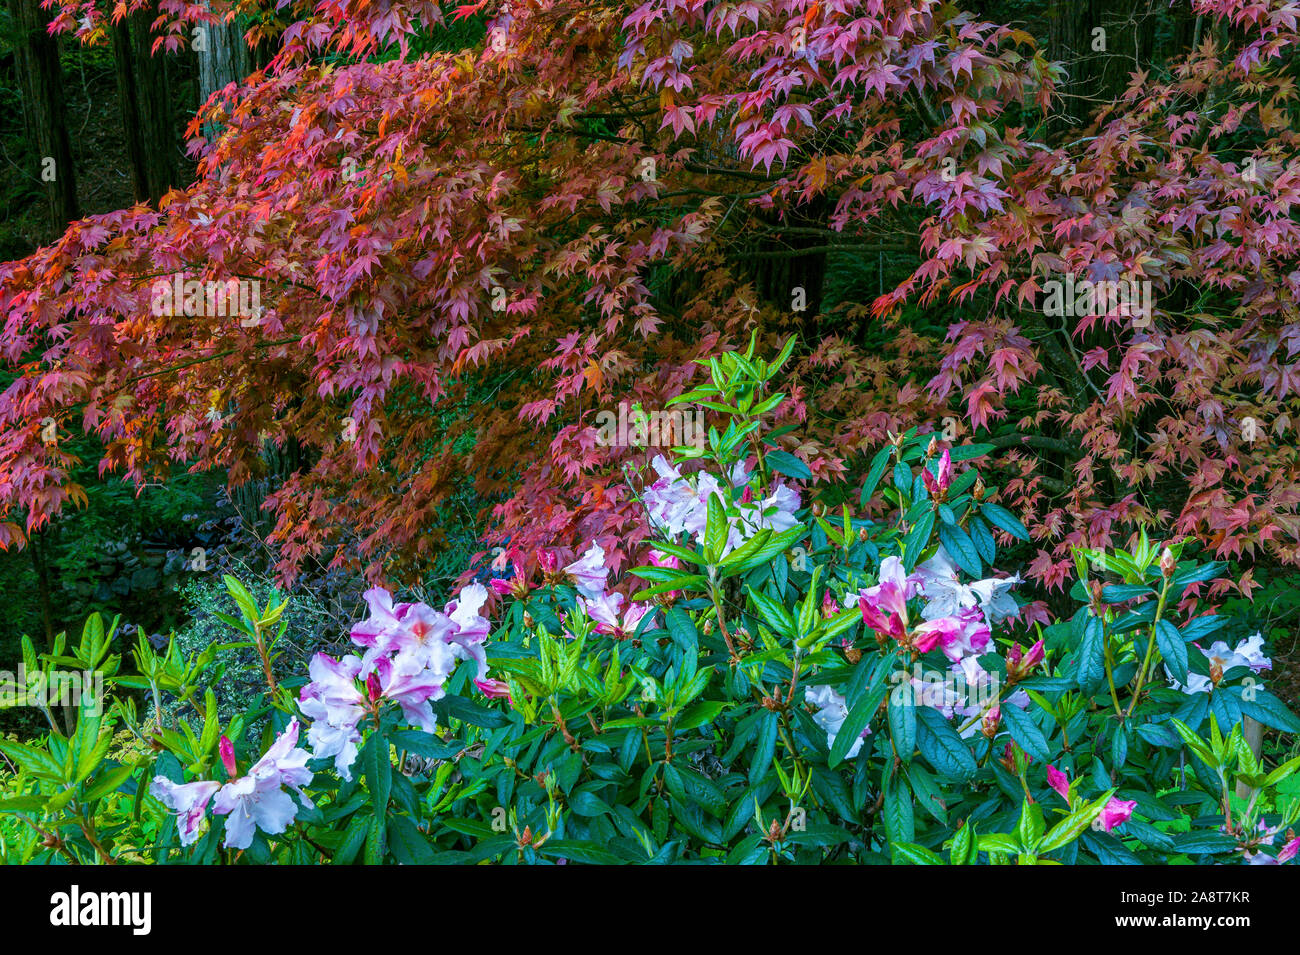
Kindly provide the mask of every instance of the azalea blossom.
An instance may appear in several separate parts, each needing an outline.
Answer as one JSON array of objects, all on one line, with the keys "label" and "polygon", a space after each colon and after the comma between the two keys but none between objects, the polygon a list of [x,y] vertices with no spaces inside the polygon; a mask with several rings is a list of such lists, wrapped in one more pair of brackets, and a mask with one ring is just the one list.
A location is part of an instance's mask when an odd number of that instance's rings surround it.
[{"label": "azalea blossom", "polygon": [[390,593],[375,587],[365,594],[371,617],[352,627],[352,640],[365,649],[364,656],[349,655],[337,661],[325,654],[316,654],[309,667],[311,682],[300,692],[299,703],[303,714],[312,722],[307,734],[314,758],[334,758],[336,771],[347,781],[362,739],[358,724],[382,699],[398,704],[406,720],[430,733],[437,729],[431,703],[445,696],[444,684],[454,671],[458,660],[472,660],[476,668],[474,685],[491,698],[509,697],[508,685],[490,678],[484,645],[490,633],[490,623],[480,612],[488,597],[487,587],[477,583],[467,586],[441,612],[422,603],[393,604]]},{"label": "azalea blossom", "polygon": [[185,784],[175,784],[160,774],[151,781],[149,792],[178,815],[177,823],[181,845],[186,846],[193,844],[205,829],[207,805],[220,788],[220,784],[214,781],[197,781]]},{"label": "azalea blossom", "polygon": [[921,636],[914,638],[913,646],[925,653],[938,645],[951,662],[957,663],[967,657],[977,656],[985,652],[991,639],[991,633],[980,612],[974,608],[967,608],[955,616],[926,621],[915,628],[914,633]]},{"label": "azalea blossom", "polygon": [[[781,484],[773,485],[765,498],[755,500],[748,482],[750,477],[741,461],[736,464],[728,477],[731,486],[725,485],[707,471],[699,471],[689,477],[684,476],[660,455],[651,462],[659,478],[643,492],[643,503],[652,522],[671,537],[686,533],[698,541],[707,528],[709,500],[716,494],[727,508],[728,527],[723,552],[724,556],[763,529],[779,532],[797,526],[799,522],[794,512],[800,507],[800,496],[794,488]],[[744,487],[741,501],[732,502],[731,487]]]},{"label": "azalea blossom", "polygon": [[919,582],[915,575],[907,576],[900,558],[889,556],[882,561],[877,584],[863,590],[859,595],[859,606],[865,624],[876,633],[902,641],[906,637],[908,621],[907,601],[916,594]]},{"label": "azalea blossom", "polygon": [[224,785],[215,794],[213,809],[216,814],[227,816],[226,835],[223,845],[227,848],[246,849],[250,846],[256,829],[274,835],[284,832],[296,817],[298,806],[283,787],[287,787],[298,795],[304,806],[314,805],[301,789],[313,779],[313,773],[305,767],[311,754],[296,745],[299,734],[299,724],[295,718],[247,774]]},{"label": "azalea blossom", "polygon": [[[827,732],[827,746],[833,747],[839,731],[848,714],[846,699],[827,684],[820,686],[810,686],[805,688],[805,701],[819,710],[812,716],[817,725]],[[846,758],[855,758],[861,751],[863,740],[871,731],[868,725],[846,753]]]},{"label": "azalea blossom", "polygon": [[1187,685],[1182,685],[1165,666],[1172,687],[1188,695],[1211,691],[1224,674],[1235,668],[1249,668],[1254,674],[1271,668],[1271,659],[1263,655],[1263,636],[1258,632],[1252,636],[1238,643],[1236,649],[1230,649],[1225,641],[1217,641],[1207,650],[1198,649],[1209,660],[1211,673],[1218,676],[1208,676],[1189,671]]},{"label": "azalea blossom", "polygon": [[[1111,797],[1103,808],[1097,819],[1100,826],[1104,831],[1109,832],[1129,819],[1137,806],[1137,802]],[[1070,802],[1070,782],[1066,774],[1049,765],[1046,771],[1049,786],[1055,791],[1068,803]]]},{"label": "azalea blossom", "polygon": [[1019,643],[1015,643],[1007,657],[1007,672],[1009,681],[1015,682],[1030,675],[1035,667],[1045,658],[1045,642],[1041,639],[1030,647],[1028,651],[1022,653]]},{"label": "azalea blossom", "polygon": [[1070,801],[1069,789],[1070,785],[1068,777],[1062,772],[1058,770],[1053,766],[1049,765],[1046,771],[1049,786],[1059,794],[1068,804]]},{"label": "azalea blossom", "polygon": [[1111,831],[1117,826],[1127,821],[1131,816],[1137,805],[1136,801],[1127,801],[1112,796],[1103,809],[1099,817],[1101,827],[1107,832]]},{"label": "azalea blossom", "polygon": [[647,613],[652,613],[654,609],[645,603],[629,602],[627,608],[623,609],[625,598],[623,594],[616,592],[602,595],[599,599],[589,600],[579,599],[580,606],[597,625],[596,630],[601,633],[624,639],[633,635]]},{"label": "azalea blossom", "polygon": [[961,582],[954,561],[941,545],[933,557],[919,565],[916,570],[921,590],[927,601],[922,611],[923,618],[930,620],[957,615],[966,610],[979,607],[991,625],[1018,614],[1020,609],[1009,591],[1022,581],[1018,574],[1008,578],[989,578],[967,584]]},{"label": "azalea blossom", "polygon": [[306,737],[315,759],[334,758],[336,769],[344,780],[351,780],[350,768],[356,759],[361,738],[357,725],[365,712],[365,701],[357,685],[362,668],[362,658],[351,654],[338,662],[322,652],[314,656],[309,665],[310,682],[300,693],[299,706],[305,716],[312,721]]},{"label": "azalea blossom", "polygon": [[605,553],[598,543],[593,542],[586,552],[576,561],[564,567],[564,570],[574,578],[576,588],[583,596],[594,599],[603,594],[605,590],[609,571],[605,564]]}]

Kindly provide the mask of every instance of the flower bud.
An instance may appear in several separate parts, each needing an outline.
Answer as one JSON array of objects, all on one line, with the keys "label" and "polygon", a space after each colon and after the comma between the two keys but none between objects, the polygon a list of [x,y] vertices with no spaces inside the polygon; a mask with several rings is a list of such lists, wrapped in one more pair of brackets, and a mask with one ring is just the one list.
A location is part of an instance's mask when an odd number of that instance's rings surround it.
[{"label": "flower bud", "polygon": [[238,771],[232,743],[228,737],[221,735],[219,743],[219,753],[222,764],[228,776],[232,779],[238,776]]},{"label": "flower bud", "polygon": [[825,619],[830,619],[837,615],[840,608],[829,589],[823,594],[822,609],[822,614]]},{"label": "flower bud", "polygon": [[382,694],[380,683],[377,674],[373,672],[366,677],[366,687],[368,697],[371,703],[377,702],[380,698]]},{"label": "flower bud", "polygon": [[1170,549],[1165,547],[1160,557],[1159,564],[1162,574],[1166,578],[1172,577],[1176,569],[1176,561]]},{"label": "flower bud", "polygon": [[983,715],[981,722],[981,731],[987,740],[993,740],[997,735],[1000,718],[1000,707],[995,705]]},{"label": "flower bud", "polygon": [[977,477],[972,490],[972,497],[977,502],[981,501],[986,493],[986,489],[981,478]]}]

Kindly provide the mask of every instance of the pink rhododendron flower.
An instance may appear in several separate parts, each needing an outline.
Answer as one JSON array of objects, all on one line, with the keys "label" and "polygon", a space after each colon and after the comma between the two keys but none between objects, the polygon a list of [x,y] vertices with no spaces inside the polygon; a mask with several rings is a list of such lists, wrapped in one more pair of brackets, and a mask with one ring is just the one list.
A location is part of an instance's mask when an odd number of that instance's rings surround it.
[{"label": "pink rhododendron flower", "polygon": [[985,651],[991,639],[991,633],[978,610],[970,608],[956,616],[926,621],[915,628],[913,646],[924,653],[939,645],[950,661],[956,663],[969,656],[977,656]]},{"label": "pink rhododendron flower", "polygon": [[[899,640],[904,639],[907,633],[908,616],[907,600],[916,594],[918,581],[916,577],[907,575],[899,558],[891,556],[882,561],[879,573],[879,583],[862,591],[859,597],[859,605],[865,624],[875,632]],[[930,645],[934,645],[939,639],[936,635]]]},{"label": "pink rhododendron flower", "polygon": [[1070,799],[1069,792],[1069,780],[1065,773],[1058,770],[1053,766],[1049,765],[1046,770],[1048,783],[1050,787],[1058,793],[1068,804]]},{"label": "pink rhododendron flower", "polygon": [[500,597],[512,596],[518,599],[526,597],[532,588],[520,569],[517,566],[514,575],[509,578],[492,578],[489,582],[489,586],[496,595]]},{"label": "pink rhododendron flower", "polygon": [[397,703],[408,721],[429,733],[436,732],[436,723],[429,700],[441,699],[445,694],[440,677],[430,671],[403,672],[395,661],[385,657],[376,662],[375,674],[379,680],[383,697]]},{"label": "pink rhododendron flower", "polygon": [[990,740],[994,739],[997,735],[1000,719],[1000,707],[996,704],[984,713],[981,719],[981,731],[984,736]]},{"label": "pink rhododendron flower", "polygon": [[362,669],[362,659],[352,654],[337,662],[326,654],[317,653],[308,665],[311,681],[300,693],[299,706],[305,716],[312,720],[307,737],[314,758],[334,758],[336,769],[344,780],[351,780],[350,768],[355,761],[361,739],[357,725],[365,712],[365,699],[356,685]]},{"label": "pink rhododendron flower", "polygon": [[1278,863],[1285,863],[1296,857],[1300,852],[1300,837],[1295,837],[1287,842],[1279,852],[1277,858]]},{"label": "pink rhododendron flower", "polygon": [[1117,826],[1127,821],[1131,816],[1137,805],[1136,801],[1127,801],[1112,797],[1104,807],[1099,817],[1101,826],[1108,833]]},{"label": "pink rhododendron flower", "polygon": [[597,600],[585,600],[579,598],[580,605],[585,613],[597,624],[596,630],[601,633],[624,639],[633,635],[647,613],[653,612],[653,608],[643,603],[629,602],[627,608],[623,608],[625,598],[623,594],[615,592],[603,595]]},{"label": "pink rhododendron flower", "polygon": [[978,607],[991,624],[1017,615],[1020,609],[1009,591],[1022,580],[1018,575],[1006,578],[990,578],[964,585],[959,579],[958,571],[951,557],[943,547],[939,547],[934,556],[917,567],[916,572],[921,591],[928,600],[921,614],[927,620],[958,615],[963,611]]},{"label": "pink rhododendron flower", "polygon": [[285,730],[246,775],[222,786],[215,795],[212,808],[216,814],[227,816],[226,835],[223,845],[227,848],[246,849],[250,847],[256,828],[272,835],[284,832],[296,816],[298,806],[282,786],[294,791],[306,806],[314,805],[301,788],[311,782],[313,774],[305,765],[311,754],[296,746],[299,733],[299,722],[293,718]]},{"label": "pink rhododendron flower", "polygon": [[178,814],[177,823],[181,845],[186,846],[193,844],[203,832],[208,803],[221,787],[219,783],[212,781],[198,781],[178,785],[160,775],[154,778],[148,792]]},{"label": "pink rhododendron flower", "polygon": [[483,585],[475,583],[467,586],[459,593],[457,599],[446,604],[445,611],[454,626],[447,636],[451,643],[453,655],[459,659],[474,661],[478,668],[477,679],[487,681],[489,676],[485,645],[491,631],[491,624],[480,612],[487,599],[487,592]]},{"label": "pink rhododendron flower", "polygon": [[378,638],[383,634],[400,625],[400,617],[410,605],[401,604],[394,608],[391,594],[383,588],[373,586],[362,595],[370,611],[367,618],[354,624],[350,631],[351,640],[358,645],[367,648],[374,647]]},{"label": "pink rhododendron flower", "polygon": [[495,679],[485,680],[474,679],[475,686],[489,698],[506,698],[512,702],[512,698],[510,694],[509,683]]},{"label": "pink rhododendron flower", "polygon": [[[812,717],[817,725],[827,732],[827,746],[833,747],[838,733],[848,714],[846,699],[827,685],[805,687],[805,701],[819,709]],[[863,741],[870,732],[869,725],[846,753],[846,758],[855,758],[861,750]]]},{"label": "pink rhododendron flower", "polygon": [[603,594],[605,590],[609,571],[605,564],[605,553],[598,543],[593,542],[580,559],[566,566],[564,570],[573,577],[577,591],[587,598],[594,599]]},{"label": "pink rhododendron flower", "polygon": [[[785,485],[774,485],[765,498],[756,499],[749,484],[749,475],[742,461],[736,464],[728,476],[730,488],[706,471],[699,471],[689,477],[684,476],[660,455],[651,462],[659,478],[643,492],[643,503],[653,524],[670,537],[687,534],[698,540],[707,528],[708,502],[715,493],[728,508],[728,531],[723,553],[729,553],[763,528],[778,532],[796,526],[798,521],[794,514],[800,505],[798,491]],[[744,488],[740,501],[732,501],[731,487]]]}]

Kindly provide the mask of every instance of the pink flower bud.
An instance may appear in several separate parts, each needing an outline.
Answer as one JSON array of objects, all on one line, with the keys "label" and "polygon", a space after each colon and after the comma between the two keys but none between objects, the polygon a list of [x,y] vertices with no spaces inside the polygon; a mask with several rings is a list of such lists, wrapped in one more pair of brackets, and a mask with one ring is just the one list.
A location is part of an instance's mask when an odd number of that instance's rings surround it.
[{"label": "pink flower bud", "polygon": [[945,449],[942,453],[940,459],[937,477],[938,487],[940,491],[945,491],[952,485],[954,474],[954,469],[953,464],[949,450]]},{"label": "pink flower bud", "polygon": [[376,673],[373,672],[366,677],[366,685],[368,697],[371,703],[377,702],[380,698],[382,694],[379,678]]},{"label": "pink flower bud", "polygon": [[232,743],[226,735],[221,735],[219,743],[219,753],[222,764],[228,776],[232,779],[238,776],[238,771]]},{"label": "pink flower bud", "polygon": [[1287,842],[1277,856],[1279,863],[1284,863],[1289,861],[1297,855],[1300,851],[1300,837],[1296,837]]},{"label": "pink flower bud", "polygon": [[839,611],[839,606],[831,593],[828,589],[823,595],[822,608],[823,618],[830,619],[837,615]]},{"label": "pink flower bud", "polygon": [[1046,772],[1049,786],[1059,794],[1064,799],[1069,803],[1069,780],[1065,773],[1058,770],[1053,766],[1049,765]]},{"label": "pink flower bud", "polygon": [[1129,819],[1137,805],[1136,801],[1130,801],[1122,800],[1112,797],[1103,809],[1099,817],[1103,829],[1108,832]]}]

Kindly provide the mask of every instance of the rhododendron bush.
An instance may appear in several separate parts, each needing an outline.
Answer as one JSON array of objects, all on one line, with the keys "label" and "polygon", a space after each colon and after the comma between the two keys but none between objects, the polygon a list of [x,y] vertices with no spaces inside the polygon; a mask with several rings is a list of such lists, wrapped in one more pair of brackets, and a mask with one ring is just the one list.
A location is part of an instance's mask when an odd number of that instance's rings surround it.
[{"label": "rhododendron bush", "polygon": [[[786,353],[769,363],[750,350],[709,360],[709,380],[682,397],[707,403],[719,417],[703,447],[683,447],[627,478],[652,528],[650,562],[618,574],[596,542],[565,566],[550,552],[464,589],[440,609],[375,587],[366,594],[367,614],[302,673],[281,672],[284,601],[259,605],[236,579],[226,581],[238,612],[223,619],[264,664],[266,692],[252,708],[223,723],[209,671],[226,647],[181,660],[173,644],[159,654],[142,638],[134,652],[136,676],[120,670],[101,620],[92,618],[78,647],[31,661],[34,675],[65,661],[109,673],[118,693],[107,714],[84,708],[73,731],[30,744],[0,742],[17,775],[0,812],[26,824],[3,842],[9,859],[113,862],[128,851],[154,862],[675,862],[1114,863],[1167,862],[1289,864],[1300,850],[1299,803],[1278,798],[1300,762],[1263,760],[1242,737],[1243,717],[1289,735],[1300,722],[1267,688],[1270,660],[1259,637],[1228,643],[1229,623],[1196,595],[1222,568],[1199,560],[1186,542],[1140,540],[1128,551],[1075,551],[1074,616],[1057,621],[1019,595],[1024,582],[999,570],[1001,544],[1028,534],[978,474],[987,445],[943,442],[910,427],[877,454],[859,499],[879,493],[891,506],[886,520],[807,502],[809,487],[780,474],[769,422]],[[108,755],[120,727],[142,744],[131,758]]]},{"label": "rhododendron bush", "polygon": [[[1051,64],[1031,33],[931,0],[653,0],[593,5],[531,0],[442,8],[432,3],[234,5],[57,0],[52,28],[95,44],[125,12],[154,9],[158,51],[185,49],[196,26],[238,14],[279,51],[266,69],[216,94],[190,129],[199,178],[160,203],[76,221],[54,245],[0,268],[4,356],[21,374],[0,399],[0,536],[13,545],[83,497],[57,435],[88,429],[104,441],[103,470],[146,482],[173,468],[225,467],[236,485],[263,471],[263,444],[294,442],[311,453],[269,501],[284,576],[315,557],[378,579],[414,581],[440,545],[437,509],[467,480],[494,506],[483,530],[531,572],[542,548],[600,543],[618,571],[642,559],[648,524],[618,473],[647,454],[595,441],[594,417],[624,400],[660,407],[699,379],[692,360],[743,343],[756,328],[770,345],[797,327],[805,341],[791,364],[778,444],[820,478],[862,474],[889,433],[950,420],[948,435],[993,437],[1004,504],[1023,516],[1036,553],[1025,574],[1056,588],[1066,582],[1073,548],[1127,543],[1142,524],[1205,540],[1214,556],[1294,561],[1300,536],[1293,430],[1296,264],[1293,56],[1297,19],[1288,0],[1195,0],[1196,45],[1156,73],[1136,62],[1128,91],[1063,131],[1056,93],[1069,64]],[[197,303],[154,309],[153,282],[260,282],[258,313],[236,318]],[[486,18],[483,42],[465,51],[417,53],[421,32],[470,15]],[[872,274],[873,295],[829,296],[826,262]],[[1132,282],[1138,296],[1094,295],[1091,286]],[[1251,590],[1249,572],[1217,583]]]}]

